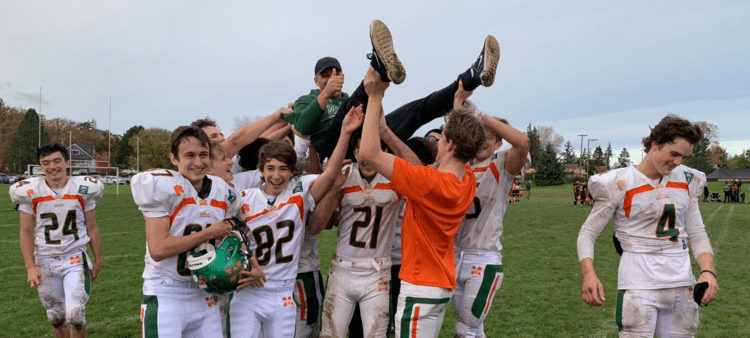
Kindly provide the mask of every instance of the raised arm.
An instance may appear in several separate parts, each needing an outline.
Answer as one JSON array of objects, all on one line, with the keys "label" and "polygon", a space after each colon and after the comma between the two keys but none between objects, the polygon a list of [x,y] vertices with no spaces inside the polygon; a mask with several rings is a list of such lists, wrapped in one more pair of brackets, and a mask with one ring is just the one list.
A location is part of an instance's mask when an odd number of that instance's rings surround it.
[{"label": "raised arm", "polygon": [[413,150],[392,132],[392,131],[387,125],[385,119],[384,112],[381,105],[380,113],[379,134],[383,142],[393,151],[396,156],[404,159],[413,165],[418,166],[423,164],[419,158]]},{"label": "raised arm", "polygon": [[380,117],[380,113],[382,109],[382,102],[384,95],[389,83],[381,81],[376,71],[370,66],[364,80],[365,88],[369,98],[363,129],[362,138],[360,145],[359,156],[362,158],[379,173],[390,180],[392,176],[395,160],[395,156],[384,152],[380,147],[380,135],[379,131]]},{"label": "raised arm", "polygon": [[328,162],[326,169],[310,187],[310,192],[313,198],[316,202],[321,200],[331,187],[340,173],[343,165],[343,161],[347,151],[350,137],[353,132],[362,125],[363,116],[362,105],[351,108],[343,120],[341,133],[337,144]]},{"label": "raised arm", "polygon": [[286,107],[282,107],[272,114],[252,123],[244,126],[233,133],[224,141],[222,143],[223,148],[227,155],[227,157],[234,157],[240,149],[256,140],[261,134],[275,124],[283,121],[283,115],[291,113],[291,109]]},{"label": "raised arm", "polygon": [[317,235],[325,229],[329,223],[329,221],[336,208],[339,207],[340,202],[339,195],[339,190],[344,183],[345,183],[351,169],[347,168],[346,172],[340,174],[337,178],[333,186],[327,191],[325,195],[316,205],[314,210],[308,215],[307,226],[310,233]]}]

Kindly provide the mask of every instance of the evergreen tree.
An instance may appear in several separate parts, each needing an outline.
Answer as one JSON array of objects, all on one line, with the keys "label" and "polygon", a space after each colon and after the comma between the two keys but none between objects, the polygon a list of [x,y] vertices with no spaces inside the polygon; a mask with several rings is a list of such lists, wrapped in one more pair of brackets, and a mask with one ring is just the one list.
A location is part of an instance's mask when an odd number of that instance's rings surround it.
[{"label": "evergreen tree", "polygon": [[629,153],[626,148],[623,148],[623,149],[618,158],[618,168],[622,168],[630,166],[631,162]]},{"label": "evergreen tree", "polygon": [[538,132],[536,128],[532,128],[530,123],[527,129],[527,135],[529,138],[530,144],[529,153],[531,157],[532,163],[532,167],[537,167],[537,163],[539,163],[542,152],[543,152]]},{"label": "evergreen tree", "polygon": [[563,155],[563,163],[566,164],[576,164],[578,160],[575,154],[575,151],[570,141],[566,141],[565,147]]},{"label": "evergreen tree", "polygon": [[597,146],[594,151],[592,157],[591,162],[593,166],[604,166],[606,161],[604,153],[601,147],[602,146]]},{"label": "evergreen tree", "polygon": [[[139,141],[136,137],[131,137],[129,141],[130,146],[134,149],[139,148],[139,166],[141,171],[158,168],[171,169],[176,169],[169,159],[169,154],[171,150],[170,140],[171,136],[171,132],[160,128],[149,128],[138,132]],[[129,163],[131,168],[137,168],[137,161],[136,156],[130,156]],[[133,155],[137,155],[134,151]]]},{"label": "evergreen tree", "polygon": [[143,126],[137,125],[139,126],[134,126],[128,129],[118,144],[113,157],[113,165],[118,167],[121,169],[126,169],[129,167],[128,162],[129,158],[135,155],[135,148],[131,147],[129,143],[130,139],[136,135],[145,128]]},{"label": "evergreen tree", "polygon": [[557,158],[557,150],[553,144],[548,144],[542,153],[539,164],[536,166],[537,170],[534,181],[537,185],[542,186],[564,184],[564,166]]},{"label": "evergreen tree", "polygon": [[40,130],[41,132],[41,144],[45,145],[50,143],[49,138],[42,124],[41,131],[39,128],[40,117],[34,109],[29,109],[26,113],[20,125],[13,135],[10,146],[7,150],[4,161],[12,172],[24,172],[27,168],[27,164],[38,164],[38,160],[36,156],[39,146]]},{"label": "evergreen tree", "polygon": [[694,144],[692,152],[690,156],[685,159],[685,165],[700,171],[706,174],[710,173],[715,169],[711,163],[710,139],[705,137],[704,137],[695,144]]},{"label": "evergreen tree", "polygon": [[613,156],[613,152],[612,150],[611,143],[608,143],[608,146],[604,154],[606,159],[606,165],[607,169],[610,169],[610,160]]}]

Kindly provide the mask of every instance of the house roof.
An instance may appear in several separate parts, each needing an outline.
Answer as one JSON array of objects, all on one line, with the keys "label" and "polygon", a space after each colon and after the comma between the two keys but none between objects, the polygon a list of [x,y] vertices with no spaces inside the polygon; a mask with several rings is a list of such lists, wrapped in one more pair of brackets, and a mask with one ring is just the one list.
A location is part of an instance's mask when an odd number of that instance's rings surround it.
[{"label": "house roof", "polygon": [[750,169],[731,169],[717,168],[707,176],[707,181],[724,181],[738,179],[745,181],[750,181]]},{"label": "house roof", "polygon": [[73,145],[69,148],[70,152],[70,160],[89,160],[93,159],[93,147],[89,146],[76,144],[71,144]]}]

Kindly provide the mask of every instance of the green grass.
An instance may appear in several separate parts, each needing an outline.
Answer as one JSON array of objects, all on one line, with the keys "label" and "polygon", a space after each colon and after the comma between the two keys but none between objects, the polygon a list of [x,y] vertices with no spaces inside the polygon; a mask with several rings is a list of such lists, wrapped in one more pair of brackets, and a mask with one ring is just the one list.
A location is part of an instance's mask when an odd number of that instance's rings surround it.
[{"label": "green grass", "polygon": [[[553,198],[558,192],[572,194],[572,185],[552,187],[532,187],[532,199],[510,205],[506,216],[503,243],[504,281],[495,298],[485,326],[488,337],[615,337],[617,332],[614,320],[618,258],[611,244],[612,227],[606,228],[597,242],[595,266],[604,286],[607,300],[601,308],[591,308],[580,299],[581,279],[575,244],[580,226],[590,211],[590,207],[573,207],[570,198]],[[105,196],[97,205],[97,219],[102,237],[105,266],[97,280],[93,282],[87,317],[91,337],[140,337],[139,318],[145,238],[142,216],[134,204],[128,187],[121,187],[119,196],[114,194],[114,186],[106,186]],[[747,258],[747,245],[750,241],[750,205],[710,203],[700,205],[714,247],[717,272],[721,289],[718,299],[707,308],[702,309],[698,337],[750,337],[750,287],[750,262]],[[35,289],[28,288],[23,261],[18,242],[18,217],[8,196],[8,185],[0,185],[0,254],[7,259],[0,272],[4,287],[0,316],[6,324],[0,337],[53,337]],[[326,231],[318,237],[323,274],[327,272],[335,246],[336,236],[334,231]],[[440,337],[451,337],[456,317],[451,307],[446,315]]]}]

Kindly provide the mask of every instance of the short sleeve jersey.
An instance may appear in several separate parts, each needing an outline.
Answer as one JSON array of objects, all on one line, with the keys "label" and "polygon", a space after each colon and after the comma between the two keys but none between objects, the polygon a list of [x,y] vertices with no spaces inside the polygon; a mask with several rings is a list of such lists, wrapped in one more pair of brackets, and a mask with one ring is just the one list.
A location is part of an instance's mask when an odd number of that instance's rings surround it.
[{"label": "short sleeve jersey", "polygon": [[[501,252],[502,247],[500,239],[502,235],[504,215],[509,203],[509,195],[515,177],[505,170],[505,165],[508,151],[504,151],[495,154],[481,162],[472,164],[472,170],[477,182],[476,194],[470,207],[455,238],[456,247],[460,250],[480,250]],[[530,167],[531,161],[528,155],[522,171],[526,170]]]},{"label": "short sleeve jersey", "polygon": [[408,198],[402,226],[402,266],[399,278],[412,284],[445,288],[455,290],[456,276],[454,258],[454,237],[474,197],[476,189],[476,179],[467,163],[463,179],[458,179],[454,174],[441,172],[429,167],[413,166],[403,159],[395,158],[392,180],[393,190]]},{"label": "short sleeve jersey", "polygon": [[260,170],[256,169],[238,173],[233,175],[233,179],[231,182],[236,190],[240,191],[257,187],[261,182],[261,177]]},{"label": "short sleeve jersey", "polygon": [[103,182],[90,177],[77,176],[68,178],[68,182],[61,190],[53,191],[46,182],[44,177],[31,178],[16,183],[10,187],[9,193],[13,202],[19,204],[19,211],[32,215],[35,219],[34,230],[34,237],[35,255],[39,257],[63,255],[77,251],[86,251],[85,247],[89,241],[85,220],[84,213],[95,209],[96,203],[103,195]]},{"label": "short sleeve jersey", "polygon": [[250,250],[255,250],[255,255],[269,280],[287,280],[297,278],[299,257],[304,234],[307,215],[315,206],[315,202],[310,193],[310,188],[319,175],[306,175],[299,177],[293,177],[282,192],[276,198],[274,203],[270,203],[264,191],[265,185],[255,188],[242,191],[240,216],[246,223],[248,236],[252,238]]},{"label": "short sleeve jersey", "polygon": [[607,207],[611,210],[617,237],[624,251],[620,264],[618,276],[618,289],[648,289],[686,286],[694,283],[687,242],[689,238],[686,228],[694,223],[704,227],[700,214],[697,208],[698,199],[706,182],[705,173],[681,165],[673,169],[671,173],[660,180],[651,180],[633,166],[614,170],[591,178],[588,185],[598,207]]},{"label": "short sleeve jersey", "polygon": [[392,190],[391,182],[381,175],[377,173],[369,183],[361,176],[358,165],[354,163],[351,168],[348,178],[340,190],[342,195],[341,206],[341,220],[337,228],[338,238],[336,253],[341,256],[356,258],[382,258],[389,257],[393,241],[395,225],[399,210],[399,197],[397,193]]},{"label": "short sleeve jersey", "polygon": [[[237,214],[239,207],[239,194],[222,179],[214,176],[207,176],[211,183],[210,192],[202,199],[191,183],[178,172],[164,169],[157,169],[137,174],[132,178],[131,191],[135,202],[145,217],[153,218],[168,217],[170,221],[169,236],[177,237],[189,235],[194,232],[202,231],[215,222]],[[156,262],[151,256],[147,244],[145,258],[145,267],[142,277],[146,279],[156,279],[166,277],[176,280],[192,281],[191,274],[187,264],[188,251]]]}]

